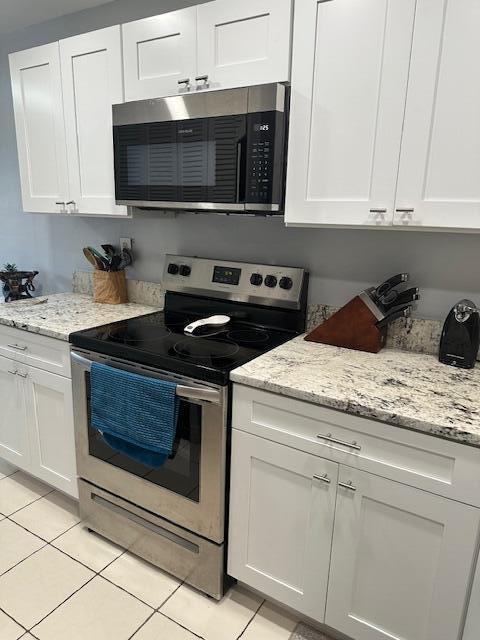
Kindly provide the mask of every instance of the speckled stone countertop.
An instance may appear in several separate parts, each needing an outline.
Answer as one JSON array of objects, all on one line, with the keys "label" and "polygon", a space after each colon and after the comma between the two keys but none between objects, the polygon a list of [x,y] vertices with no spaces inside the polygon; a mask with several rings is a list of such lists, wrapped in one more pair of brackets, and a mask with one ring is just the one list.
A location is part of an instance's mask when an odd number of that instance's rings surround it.
[{"label": "speckled stone countertop", "polygon": [[133,303],[114,305],[101,304],[93,302],[93,298],[87,295],[72,293],[64,293],[35,298],[31,300],[0,304],[0,324],[58,339],[68,341],[70,333],[154,312],[158,310],[157,308]]},{"label": "speckled stone countertop", "polygon": [[439,436],[462,443],[480,447],[480,366],[472,370],[464,370],[440,364],[436,356],[402,351],[395,349],[385,349],[376,355],[304,341],[303,337],[299,337],[236,369],[231,374],[231,379],[235,382],[365,417]]}]

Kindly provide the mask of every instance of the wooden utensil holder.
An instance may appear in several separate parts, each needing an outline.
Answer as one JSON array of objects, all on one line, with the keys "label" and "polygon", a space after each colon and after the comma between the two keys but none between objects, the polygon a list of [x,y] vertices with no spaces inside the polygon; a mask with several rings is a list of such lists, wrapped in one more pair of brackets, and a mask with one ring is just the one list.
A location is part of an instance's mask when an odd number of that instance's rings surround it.
[{"label": "wooden utensil holder", "polygon": [[386,338],[386,328],[378,329],[376,325],[378,319],[361,298],[356,296],[337,312],[306,336],[304,340],[357,350],[376,353],[385,346]]},{"label": "wooden utensil holder", "polygon": [[108,271],[94,270],[93,278],[94,302],[109,304],[120,304],[128,302],[125,272],[124,270],[107,272]]}]

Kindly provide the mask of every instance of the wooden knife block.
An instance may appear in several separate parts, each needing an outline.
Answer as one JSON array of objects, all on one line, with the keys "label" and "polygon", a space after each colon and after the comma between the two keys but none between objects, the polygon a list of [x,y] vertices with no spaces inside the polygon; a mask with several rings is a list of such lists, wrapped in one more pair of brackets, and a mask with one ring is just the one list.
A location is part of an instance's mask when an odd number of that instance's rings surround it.
[{"label": "wooden knife block", "polygon": [[304,340],[357,350],[376,353],[385,346],[386,338],[386,327],[380,330],[376,326],[378,320],[358,295],[332,316],[306,336]]}]

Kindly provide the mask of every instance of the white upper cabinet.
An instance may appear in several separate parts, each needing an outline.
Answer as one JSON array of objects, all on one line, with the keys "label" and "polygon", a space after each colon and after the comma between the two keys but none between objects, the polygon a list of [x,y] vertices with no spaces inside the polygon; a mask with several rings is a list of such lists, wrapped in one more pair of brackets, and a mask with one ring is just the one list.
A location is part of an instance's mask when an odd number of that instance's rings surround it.
[{"label": "white upper cabinet", "polygon": [[[125,98],[128,101],[160,97],[177,93],[181,88],[186,89],[193,84],[196,73],[196,35],[197,7],[189,8],[125,24],[122,26],[124,58]],[[189,82],[179,84],[182,79]]]},{"label": "white upper cabinet", "polygon": [[415,0],[303,0],[295,3],[292,76],[292,93],[285,220],[287,224],[308,225],[389,225],[393,217],[395,186],[397,174],[415,7]]},{"label": "white upper cabinet", "polygon": [[476,551],[480,510],[414,488],[344,466],[340,470],[325,623],[356,640],[453,640],[459,638],[469,593],[469,578]]},{"label": "white upper cabinet", "polygon": [[58,42],[9,55],[16,129],[23,207],[26,212],[59,212],[63,210],[63,205],[57,203],[65,202],[68,196],[67,155],[65,141],[64,119]]},{"label": "white upper cabinet", "polygon": [[[198,6],[198,76],[208,76],[208,84],[212,89],[245,86],[266,83],[288,81],[290,76],[290,47],[292,0],[216,0]],[[203,86],[201,79],[198,86]]]},{"label": "white upper cabinet", "polygon": [[400,225],[406,224],[427,227],[480,229],[480,84],[478,77],[480,70],[480,2],[476,0],[418,0],[408,91],[398,185],[395,224]]},{"label": "white upper cabinet", "polygon": [[72,213],[121,215],[127,212],[125,207],[116,206],[115,201],[112,129],[112,104],[123,102],[123,80],[120,25],[74,37],[60,41],[61,68],[65,116],[66,140],[68,152],[69,186],[67,210]]}]

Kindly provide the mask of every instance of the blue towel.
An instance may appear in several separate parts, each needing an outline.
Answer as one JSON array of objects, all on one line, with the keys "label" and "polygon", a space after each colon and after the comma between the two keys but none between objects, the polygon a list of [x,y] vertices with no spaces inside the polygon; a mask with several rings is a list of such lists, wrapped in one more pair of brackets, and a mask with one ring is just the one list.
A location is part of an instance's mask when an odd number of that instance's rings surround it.
[{"label": "blue towel", "polygon": [[161,466],[172,453],[177,424],[179,403],[176,394],[176,384],[169,382],[128,372],[101,364],[93,363],[91,369],[91,426],[101,432],[106,442],[114,449],[145,465],[157,468]]}]

